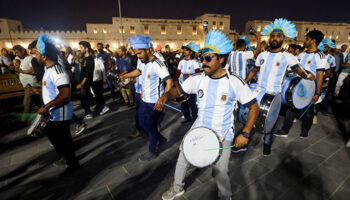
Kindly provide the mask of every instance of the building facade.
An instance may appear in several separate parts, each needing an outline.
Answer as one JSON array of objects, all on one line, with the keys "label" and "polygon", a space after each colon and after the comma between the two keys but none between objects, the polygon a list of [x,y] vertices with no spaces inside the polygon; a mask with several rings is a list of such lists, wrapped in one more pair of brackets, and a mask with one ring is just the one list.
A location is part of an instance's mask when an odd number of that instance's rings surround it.
[{"label": "building facade", "polygon": [[[38,38],[40,34],[44,32],[52,36],[57,42],[59,47],[69,46],[77,50],[79,41],[85,40],[91,43],[92,47],[96,47],[99,42],[110,45],[113,50],[123,44],[127,44],[127,38],[137,35],[148,35],[152,37],[154,47],[159,44],[163,47],[168,43],[172,49],[178,49],[184,44],[193,41],[203,45],[205,36],[205,31],[209,29],[217,29],[228,35],[228,39],[235,40],[235,31],[230,29],[230,15],[216,14],[204,14],[192,20],[174,19],[159,19],[137,18],[122,18],[122,23],[120,23],[120,18],[112,17],[112,22],[104,24],[86,24],[86,30],[49,31],[37,30],[24,30],[20,21],[7,19],[0,19],[0,47],[12,48],[12,46],[18,44],[27,47],[29,43]],[[296,40],[288,39],[286,44],[291,43],[302,44],[305,38],[305,34],[309,31],[317,29],[323,32],[327,38],[335,39],[337,44],[348,44],[350,47],[350,24],[344,23],[330,23],[316,22],[294,21],[296,25],[298,32]],[[253,21],[248,21],[245,26],[245,32],[240,35],[247,35],[250,40],[252,45],[256,45],[256,41],[254,37],[248,34],[249,27],[261,32],[264,26],[270,23],[270,21],[255,20]],[[208,23],[208,28],[203,27],[204,22]],[[264,36],[262,40],[267,40],[268,37]]]}]

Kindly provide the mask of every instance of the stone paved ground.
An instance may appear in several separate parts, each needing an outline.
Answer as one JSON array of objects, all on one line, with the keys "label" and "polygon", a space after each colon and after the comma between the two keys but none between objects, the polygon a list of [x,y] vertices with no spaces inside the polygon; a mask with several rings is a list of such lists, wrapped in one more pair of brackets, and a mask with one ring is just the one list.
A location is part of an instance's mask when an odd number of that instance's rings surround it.
[{"label": "stone paved ground", "polygon": [[[179,146],[182,138],[191,125],[181,126],[181,114],[167,108],[162,125],[162,133],[168,138],[168,143],[156,160],[146,163],[140,163],[137,159],[139,155],[147,150],[147,138],[143,137],[132,140],[127,139],[127,135],[134,131],[134,108],[119,107],[120,103],[110,102],[112,111],[103,116],[99,116],[90,121],[88,128],[84,135],[74,138],[76,153],[83,167],[81,171],[67,178],[57,178],[58,174],[64,170],[64,166],[54,166],[53,162],[59,159],[46,137],[38,138],[32,138],[25,135],[26,128],[10,132],[2,129],[0,140],[0,199],[77,199],[81,200],[96,199],[134,199],[138,200],[149,199],[161,199],[162,193],[166,191],[172,183]],[[345,147],[345,141],[342,134],[350,131],[348,121],[342,119],[343,113],[349,113],[349,106],[339,105],[329,117],[319,114],[319,123],[313,126],[308,139],[299,139],[300,121],[295,122],[289,138],[275,138],[272,154],[268,157],[262,157],[262,135],[257,133],[253,136],[247,152],[232,154],[230,161],[230,173],[233,195],[234,199],[293,199],[318,199],[349,199],[350,193],[350,149]],[[216,199],[217,189],[215,181],[211,176],[212,168],[200,169],[191,168],[187,173],[186,182],[186,193],[178,200],[207,200]],[[77,114],[82,116],[82,110],[78,109]]]}]

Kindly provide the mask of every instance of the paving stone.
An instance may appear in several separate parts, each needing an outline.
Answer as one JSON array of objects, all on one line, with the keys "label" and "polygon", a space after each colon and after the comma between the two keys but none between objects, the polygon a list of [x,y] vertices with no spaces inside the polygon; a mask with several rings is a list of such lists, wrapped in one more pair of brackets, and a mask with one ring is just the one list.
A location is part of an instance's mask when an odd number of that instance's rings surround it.
[{"label": "paving stone", "polygon": [[348,176],[346,180],[342,186],[343,187],[346,189],[350,190],[350,176]]},{"label": "paving stone", "polygon": [[309,187],[316,190],[324,195],[328,197],[342,184],[346,177],[345,175],[339,174],[334,171],[321,166],[315,170],[309,175],[304,178],[303,182],[299,186],[302,188]]},{"label": "paving stone", "polygon": [[326,158],[330,156],[330,155],[334,153],[340,148],[342,148],[338,145],[340,144],[336,144],[328,143],[323,140],[311,146],[308,150],[309,151],[321,156],[325,157]]},{"label": "paving stone", "polygon": [[331,199],[338,200],[348,200],[350,196],[350,190],[347,189],[342,187],[343,188],[341,188],[337,191],[336,192],[334,195],[332,195]]},{"label": "paving stone", "polygon": [[293,188],[291,189],[285,188],[287,191],[282,194],[279,198],[276,199],[280,200],[319,200],[323,200],[330,199],[326,197],[326,196],[319,192],[309,187],[296,187],[298,188]]},{"label": "paving stone", "polygon": [[100,189],[96,190],[95,190],[92,192],[86,193],[82,195],[77,196],[73,199],[80,200],[112,200],[112,197],[109,192],[106,186]]},{"label": "paving stone", "polygon": [[245,188],[238,192],[233,194],[233,199],[237,199],[254,200],[258,199],[261,200],[265,200],[276,199],[281,195],[281,191],[274,187],[269,184],[259,181],[257,181],[245,187]]},{"label": "paving stone", "polygon": [[339,150],[326,161],[322,164],[324,166],[328,168],[333,169],[339,173],[339,174],[343,174],[345,176],[350,175],[350,167],[346,167],[346,166],[350,166],[350,149],[347,148],[343,146],[344,147]]}]

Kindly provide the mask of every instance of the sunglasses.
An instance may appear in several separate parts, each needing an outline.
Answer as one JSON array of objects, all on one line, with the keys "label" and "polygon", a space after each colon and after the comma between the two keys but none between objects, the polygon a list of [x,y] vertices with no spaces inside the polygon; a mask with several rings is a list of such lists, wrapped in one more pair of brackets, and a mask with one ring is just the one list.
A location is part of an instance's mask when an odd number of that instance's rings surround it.
[{"label": "sunglasses", "polygon": [[200,58],[201,62],[205,61],[204,60],[208,63],[211,62],[211,61],[214,56],[213,55],[209,56],[210,55],[206,56]]}]

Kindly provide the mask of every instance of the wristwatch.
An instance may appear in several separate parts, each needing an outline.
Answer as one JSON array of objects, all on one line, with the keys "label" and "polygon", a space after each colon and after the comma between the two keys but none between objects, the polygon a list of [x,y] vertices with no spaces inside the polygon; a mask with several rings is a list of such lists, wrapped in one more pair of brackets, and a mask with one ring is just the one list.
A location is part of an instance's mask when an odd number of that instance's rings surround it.
[{"label": "wristwatch", "polygon": [[242,132],[241,134],[246,138],[249,139],[250,138],[250,134],[246,132]]}]

